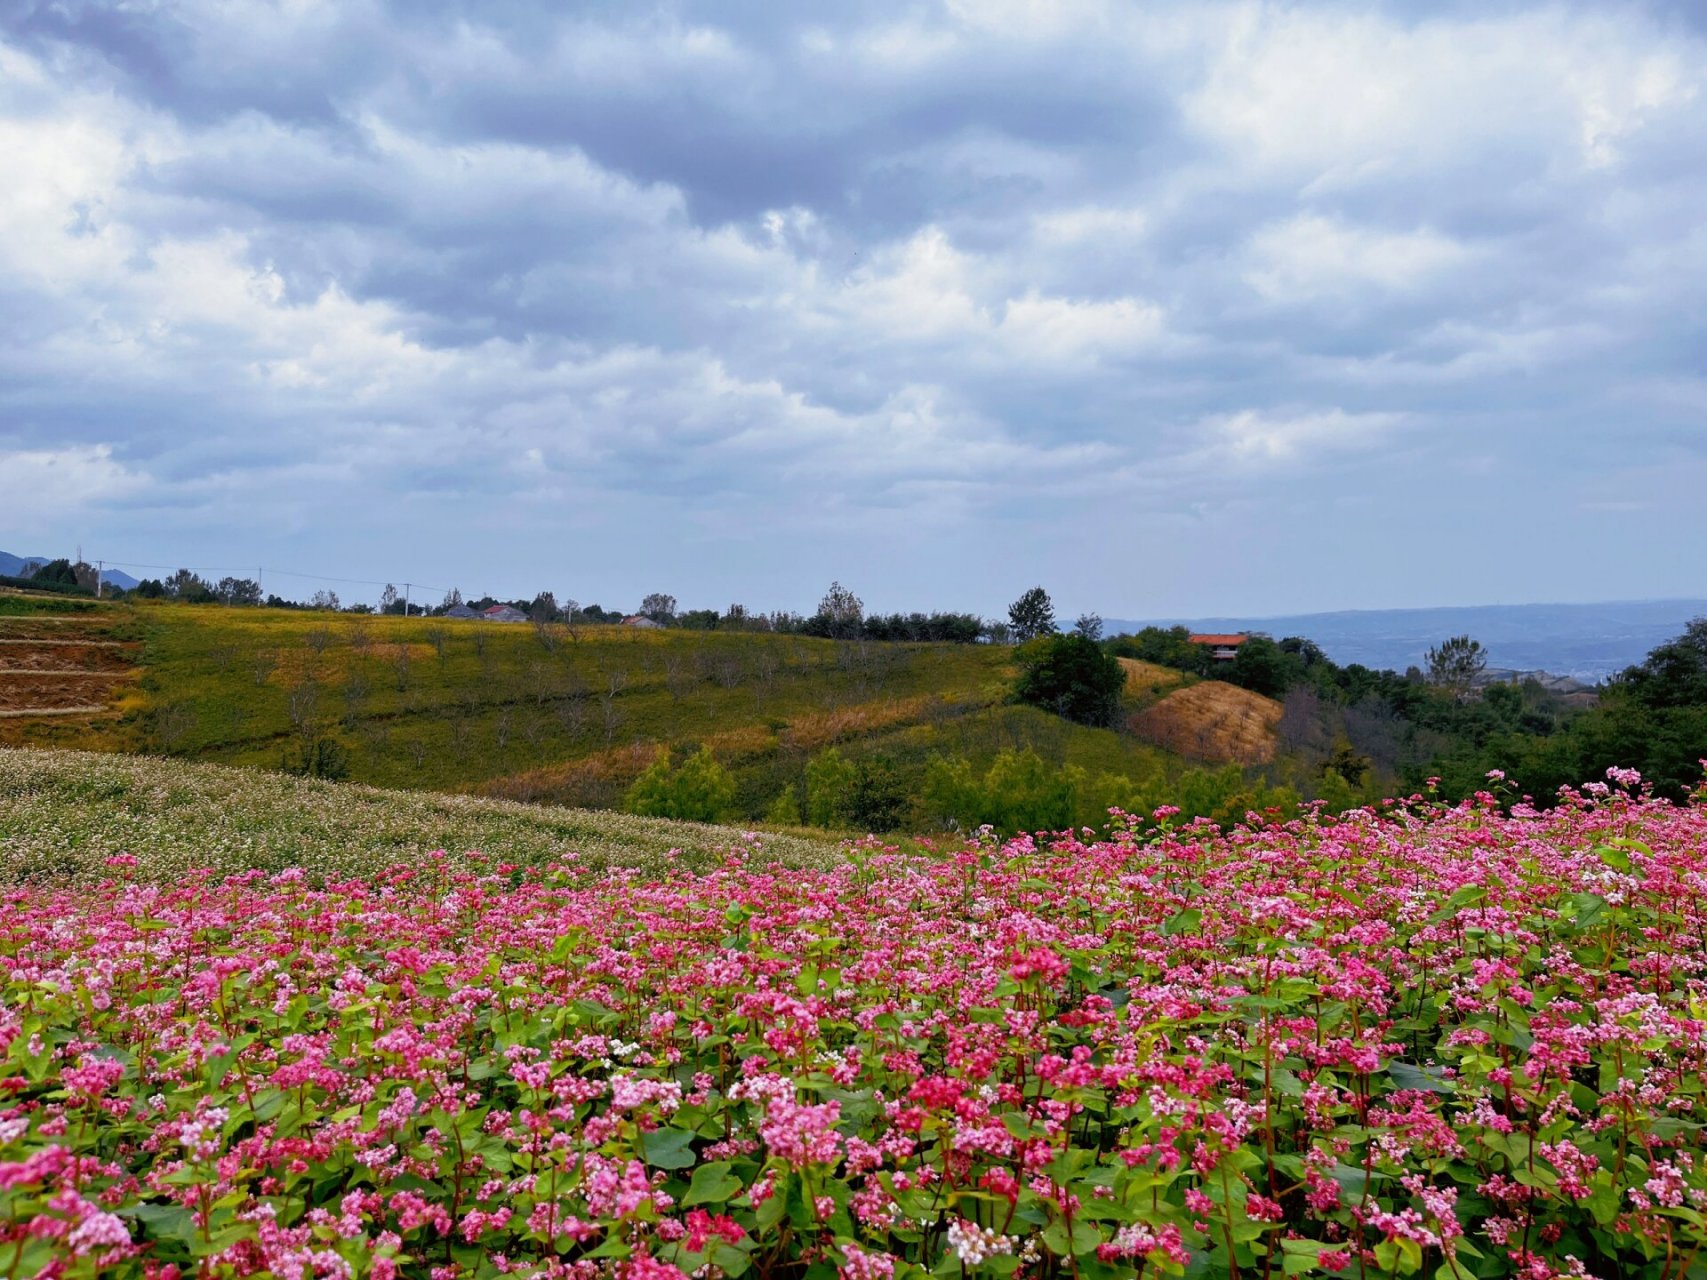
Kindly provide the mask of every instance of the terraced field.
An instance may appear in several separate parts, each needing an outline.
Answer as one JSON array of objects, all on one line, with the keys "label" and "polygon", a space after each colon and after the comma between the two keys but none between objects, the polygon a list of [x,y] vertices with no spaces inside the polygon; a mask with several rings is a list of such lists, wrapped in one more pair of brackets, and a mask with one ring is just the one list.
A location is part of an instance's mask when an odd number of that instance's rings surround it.
[{"label": "terraced field", "polygon": [[0,613],[0,744],[40,740],[45,736],[88,743],[115,732],[120,718],[138,703],[135,687],[142,645],[129,612],[112,607],[75,612],[33,612],[31,597],[10,593],[11,609]]}]

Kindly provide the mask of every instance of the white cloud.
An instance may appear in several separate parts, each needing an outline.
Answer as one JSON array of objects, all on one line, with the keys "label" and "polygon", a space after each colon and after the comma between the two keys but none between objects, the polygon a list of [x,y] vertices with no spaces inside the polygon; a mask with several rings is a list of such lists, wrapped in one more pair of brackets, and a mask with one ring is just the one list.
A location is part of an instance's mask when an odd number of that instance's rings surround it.
[{"label": "white cloud", "polygon": [[1010,358],[1059,365],[1106,356],[1133,355],[1157,342],[1164,334],[1166,318],[1159,307],[1128,298],[1105,301],[1075,301],[1063,298],[1043,297],[1033,293],[1007,302],[999,330]]},{"label": "white cloud", "polygon": [[1250,162],[1283,170],[1322,189],[1366,184],[1395,174],[1427,172],[1501,157],[1534,172],[1568,159],[1580,166],[1606,164],[1616,140],[1638,129],[1663,109],[1690,101],[1705,73],[1699,57],[1689,72],[1675,52],[1653,53],[1658,31],[1605,15],[1584,16],[1553,8],[1463,22],[1441,17],[1408,25],[1377,15],[1322,9],[1245,6],[1210,42],[1210,69],[1202,85],[1184,99],[1188,118],[1199,130]]},{"label": "white cloud", "polygon": [[137,495],[149,485],[149,477],[114,458],[111,444],[72,445],[59,449],[0,451],[0,491],[6,494],[7,523],[19,531],[49,528],[67,512],[77,512]]},{"label": "white cloud", "polygon": [[1306,463],[1320,458],[1322,454],[1366,451],[1387,444],[1392,432],[1406,422],[1406,415],[1395,413],[1349,413],[1338,408],[1310,413],[1284,414],[1247,410],[1205,418],[1196,433],[1200,442],[1198,457],[1223,460],[1254,466],[1279,463]]},{"label": "white cloud", "polygon": [[1421,287],[1465,266],[1472,253],[1459,243],[1428,228],[1407,232],[1388,232],[1373,228],[1350,226],[1339,220],[1308,213],[1259,228],[1249,243],[1252,262],[1244,277],[1259,292],[1278,301],[1342,294],[1361,289],[1401,292]]}]

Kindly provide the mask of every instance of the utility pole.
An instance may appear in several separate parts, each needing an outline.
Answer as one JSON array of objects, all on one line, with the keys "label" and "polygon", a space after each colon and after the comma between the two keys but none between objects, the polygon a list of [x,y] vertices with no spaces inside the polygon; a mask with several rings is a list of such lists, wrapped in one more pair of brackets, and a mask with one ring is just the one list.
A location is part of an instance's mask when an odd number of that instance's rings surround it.
[{"label": "utility pole", "polygon": [[257,587],[257,604],[264,604],[265,596],[263,584],[264,580],[264,566],[258,566],[256,583]]},{"label": "utility pole", "polygon": [[405,606],[404,615],[406,619],[409,615],[410,609],[409,599],[411,584],[407,582],[405,584]]}]

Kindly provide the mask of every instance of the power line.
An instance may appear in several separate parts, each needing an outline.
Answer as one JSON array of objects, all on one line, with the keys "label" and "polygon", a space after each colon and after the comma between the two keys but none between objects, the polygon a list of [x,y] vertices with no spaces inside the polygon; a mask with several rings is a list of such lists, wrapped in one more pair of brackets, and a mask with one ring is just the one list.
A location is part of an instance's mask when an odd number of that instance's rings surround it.
[{"label": "power line", "polygon": [[[182,569],[195,573],[247,573],[251,566],[190,566],[111,561],[115,567],[125,569],[151,569],[171,571]],[[366,580],[275,569],[258,571],[274,575],[314,581],[377,587],[394,586],[394,582],[375,580]],[[413,583],[415,587],[430,591],[448,592],[449,588]]]},{"label": "power line", "polygon": [[[395,582],[385,581],[361,580],[300,573],[276,569],[267,572],[288,577],[306,578],[310,580],[383,587],[394,586]],[[415,583],[415,587],[431,591],[447,591],[450,589]]]}]

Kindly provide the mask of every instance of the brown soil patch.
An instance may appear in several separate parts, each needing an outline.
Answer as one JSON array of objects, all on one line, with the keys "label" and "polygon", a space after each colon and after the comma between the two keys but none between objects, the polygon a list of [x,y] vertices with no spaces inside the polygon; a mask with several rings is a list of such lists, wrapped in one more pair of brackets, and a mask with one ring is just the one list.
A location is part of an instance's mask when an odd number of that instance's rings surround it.
[{"label": "brown soil patch", "polygon": [[0,709],[0,719],[26,719],[102,715],[107,713],[109,708],[102,706],[74,706],[47,709],[37,708],[20,710],[12,709]]},{"label": "brown soil patch", "polygon": [[0,716],[21,724],[7,737],[30,736],[29,720],[40,717],[102,716],[119,710],[118,702],[136,673],[141,644],[111,639],[113,618],[104,614],[67,617],[0,617]]},{"label": "brown soil patch", "polygon": [[1277,746],[1276,731],[1282,712],[1281,703],[1221,681],[1209,680],[1172,692],[1152,706],[1130,717],[1126,726],[1134,734],[1179,755],[1203,761],[1260,764],[1272,760]]},{"label": "brown soil patch", "polygon": [[[750,725],[715,733],[701,740],[723,762],[763,755],[782,745],[809,751],[852,736],[924,720],[933,707],[953,705],[932,694],[857,705],[800,717],[778,733],[763,725]],[[473,788],[477,794],[533,802],[584,804],[589,796],[619,794],[649,766],[665,744],[655,741],[614,748],[569,762],[491,779]]]},{"label": "brown soil patch", "polygon": [[12,617],[0,616],[0,640],[77,641],[116,643],[106,640],[115,619],[107,615],[95,614],[86,616],[56,617],[22,616]]},{"label": "brown soil patch", "polygon": [[120,642],[64,640],[18,640],[0,637],[0,673],[9,674],[25,672],[74,674],[95,672],[117,674],[128,672],[134,664],[131,653]]},{"label": "brown soil patch", "polygon": [[77,672],[28,672],[21,674],[0,674],[0,710],[23,712],[42,710],[58,710],[102,704],[112,697],[129,677],[127,673]]}]

